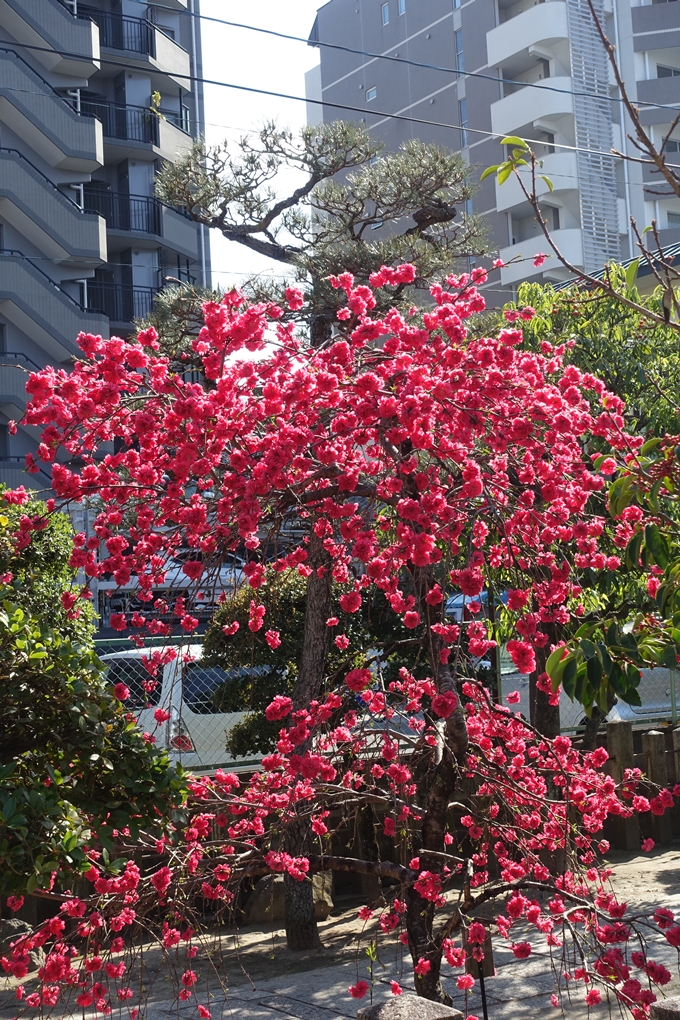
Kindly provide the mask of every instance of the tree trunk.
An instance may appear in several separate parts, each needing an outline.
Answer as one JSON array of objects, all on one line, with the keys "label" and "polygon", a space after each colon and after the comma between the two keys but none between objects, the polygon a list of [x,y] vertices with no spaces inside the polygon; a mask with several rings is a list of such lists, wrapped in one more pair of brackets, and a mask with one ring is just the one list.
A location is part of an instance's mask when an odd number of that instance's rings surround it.
[{"label": "tree trunk", "polygon": [[[284,877],[285,900],[284,905],[287,948],[296,951],[314,950],[321,946],[315,914],[313,896],[313,884],[311,875],[303,881],[298,881],[286,873]],[[308,823],[296,820],[287,828],[285,844],[286,850],[292,856],[307,856],[311,849]]]},{"label": "tree trunk", "polygon": [[[359,855],[363,860],[376,862],[380,859],[379,848],[375,832],[375,818],[373,806],[369,803],[360,806],[357,815],[357,835]],[[379,875],[369,874],[361,874],[362,894],[366,897],[367,905],[372,906],[382,899],[382,887]]]},{"label": "tree trunk", "polygon": [[[321,693],[329,644],[329,629],[326,622],[331,614],[331,576],[328,556],[324,550],[322,540],[315,535],[312,528],[308,550],[308,565],[313,569],[308,578],[302,652],[297,679],[292,696],[294,710],[305,708]],[[321,945],[314,911],[312,880],[299,882],[285,874],[285,924],[288,949],[302,951],[317,948]],[[312,849],[309,824],[292,822],[285,833],[284,850],[292,856],[308,856]],[[296,748],[296,753],[304,753],[305,745]],[[325,567],[320,576],[317,570]]]},{"label": "tree trunk", "polygon": [[[435,905],[411,887],[407,894],[407,906],[406,921],[410,952],[415,966],[421,958],[430,962],[430,969],[426,974],[414,976],[417,995],[449,1005],[453,1000],[443,989],[440,978],[442,950],[440,940],[435,939],[433,932]],[[428,858],[427,851],[431,850],[440,853],[445,851],[444,835],[446,830],[449,800],[457,785],[458,774],[454,755],[444,746],[442,758],[423,779],[423,785],[426,791],[424,802],[425,811],[422,824],[422,848],[420,852],[420,869],[441,872],[441,858]]]},{"label": "tree trunk", "polygon": [[583,751],[594,751],[597,745],[597,737],[600,726],[604,717],[598,706],[593,706],[592,714],[590,718],[586,717],[581,747]]},{"label": "tree trunk", "polygon": [[[427,850],[441,855],[446,849],[444,838],[447,827],[449,802],[458,785],[458,762],[465,759],[468,745],[468,737],[465,715],[459,698],[459,705],[449,717],[440,721],[437,727],[437,746],[432,749],[432,755],[424,764],[419,783],[424,811],[421,829],[420,869],[442,874],[442,857],[428,857]],[[407,894],[406,921],[410,952],[415,966],[421,958],[430,962],[427,974],[415,975],[415,986],[417,994],[428,999],[450,1005],[452,1000],[442,987],[440,977],[442,951],[440,939],[435,938],[433,928],[435,905],[411,887]],[[428,635],[428,654],[433,677],[439,692],[457,691],[456,677],[447,663],[442,663],[441,656],[444,645],[438,635],[431,631]],[[416,587],[421,614],[430,626],[436,621],[436,610],[424,601],[433,581],[429,570],[422,570],[416,576]]]},{"label": "tree trunk", "polygon": [[551,624],[546,627],[549,637],[549,641],[543,648],[536,648],[536,671],[530,675],[530,722],[544,737],[553,738],[560,734],[560,719],[559,704],[553,706],[549,702],[549,695],[542,691],[537,686],[538,678],[544,673],[547,660],[550,653],[550,644],[556,644],[558,639],[556,627]]}]

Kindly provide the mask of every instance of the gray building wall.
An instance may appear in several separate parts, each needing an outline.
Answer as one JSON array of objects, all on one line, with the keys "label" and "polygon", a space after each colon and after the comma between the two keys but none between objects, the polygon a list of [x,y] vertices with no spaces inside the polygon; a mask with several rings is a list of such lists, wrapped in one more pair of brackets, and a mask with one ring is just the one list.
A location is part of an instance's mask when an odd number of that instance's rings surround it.
[{"label": "gray building wall", "polygon": [[[68,366],[79,352],[74,340],[80,329],[105,335],[130,333],[133,318],[146,314],[166,276],[210,282],[209,248],[201,229],[175,210],[162,206],[154,196],[154,176],[163,161],[175,159],[203,129],[203,87],[191,80],[202,75],[199,21],[187,15],[200,12],[199,0],[163,0],[163,9],[129,0],[0,0],[0,364],[0,482],[45,488],[46,476],[21,474],[23,456],[36,448],[36,431],[21,426],[10,436],[8,420],[20,421],[25,409],[25,372],[51,364]],[[160,117],[151,110],[153,92],[160,93]]]},{"label": "gray building wall", "polygon": [[[608,258],[626,258],[634,251],[629,223],[632,214],[642,229],[655,216],[666,241],[680,228],[680,201],[667,195],[652,196],[649,189],[660,190],[658,180],[637,166],[609,157],[610,150],[633,151],[625,136],[630,130],[586,4],[575,0],[387,0],[388,20],[383,19],[384,0],[331,0],[319,9],[310,43],[326,42],[434,65],[448,70],[408,65],[319,46],[319,78],[324,105],[324,119],[360,118],[393,150],[411,136],[461,151],[478,177],[484,168],[504,158],[498,141],[503,134],[517,134],[534,140],[555,189],[542,195],[542,206],[559,246],[576,267],[597,270]],[[680,103],[680,42],[680,3],[631,4],[629,0],[600,0],[600,14],[610,38],[616,43],[621,69],[633,99],[668,105]],[[504,300],[522,279],[559,280],[569,275],[553,258],[534,268],[532,255],[547,248],[532,212],[515,181],[500,187],[490,177],[479,186],[473,202],[474,212],[487,215],[495,243],[505,261],[519,260],[496,275],[489,287],[488,299]],[[671,112],[648,107],[643,114],[658,140],[670,129]],[[443,125],[437,126],[387,118],[383,114],[396,114]],[[467,116],[467,136],[460,129],[463,103]],[[680,146],[679,130],[671,141],[673,154]],[[457,62],[462,51],[464,74]]]}]

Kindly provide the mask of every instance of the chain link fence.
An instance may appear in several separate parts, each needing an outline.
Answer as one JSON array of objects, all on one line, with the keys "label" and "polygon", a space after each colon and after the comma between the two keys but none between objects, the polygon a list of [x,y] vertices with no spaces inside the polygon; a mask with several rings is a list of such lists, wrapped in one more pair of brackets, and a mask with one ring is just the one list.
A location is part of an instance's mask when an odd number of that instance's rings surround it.
[{"label": "chain link fence", "polygon": [[225,671],[219,668],[201,665],[202,644],[194,643],[178,648],[176,658],[160,666],[153,676],[145,664],[154,648],[130,649],[128,641],[111,639],[97,642],[96,651],[107,669],[107,678],[111,684],[124,684],[128,691],[124,706],[137,716],[139,727],[160,747],[164,748],[184,767],[193,771],[213,771],[220,767],[235,770],[247,768],[258,762],[258,758],[235,758],[227,751],[227,737],[234,725],[244,718],[244,712],[224,712],[219,708],[222,686],[236,680],[250,668]]},{"label": "chain link fence", "polygon": [[[642,703],[639,707],[630,705],[618,700],[606,716],[607,721],[624,720],[639,725],[666,723],[675,725],[677,721],[676,671],[665,668],[642,669],[642,675],[638,691]],[[518,711],[528,719],[529,715],[529,676],[520,674],[513,670],[509,658],[502,654],[501,665],[501,701],[513,711]],[[563,733],[575,732],[585,725],[586,714],[583,706],[576,702],[572,702],[563,691],[560,697],[560,726]],[[519,703],[508,703],[508,694],[516,690],[520,695]]]},{"label": "chain link fence", "polygon": [[[178,648],[178,657],[159,668],[155,677],[150,674],[143,660],[153,651],[153,645],[143,650],[131,649],[127,639],[109,639],[96,642],[97,653],[107,667],[108,679],[112,685],[123,683],[129,692],[124,705],[137,716],[139,727],[189,771],[209,772],[221,767],[234,771],[250,768],[258,763],[259,758],[233,758],[226,749],[229,731],[245,716],[243,712],[225,712],[220,709],[220,691],[223,685],[250,671],[249,667],[229,671],[201,665],[202,644],[196,642]],[[675,695],[675,671],[658,668],[643,670],[639,690],[642,706],[632,706],[617,701],[607,716],[608,720],[622,719],[641,725],[677,722],[677,707]],[[516,672],[505,650],[501,652],[501,702],[529,719],[529,677]],[[562,733],[577,732],[585,723],[585,709],[562,693],[560,700],[560,720]],[[511,692],[519,692],[520,702],[507,700]]]}]

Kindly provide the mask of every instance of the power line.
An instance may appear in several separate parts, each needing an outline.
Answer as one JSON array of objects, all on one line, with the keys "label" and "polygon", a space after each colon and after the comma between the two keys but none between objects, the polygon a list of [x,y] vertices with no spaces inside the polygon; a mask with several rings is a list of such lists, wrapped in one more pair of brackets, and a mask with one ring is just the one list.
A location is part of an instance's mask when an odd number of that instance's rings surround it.
[{"label": "power line", "polygon": [[[480,78],[502,84],[517,85],[523,88],[535,88],[575,97],[596,99],[602,101],[624,103],[623,98],[585,91],[578,92],[573,90],[531,82],[500,78],[478,72],[463,72],[455,69],[415,63],[416,65],[448,73],[454,76],[456,80],[466,77]],[[174,80],[179,79],[199,83],[242,90],[329,107],[367,113],[365,109],[331,102],[284,94],[242,86],[189,74],[165,71],[154,68],[154,73]],[[39,52],[45,52],[71,58],[82,59],[82,54],[29,44],[13,42],[6,48],[17,47]],[[636,100],[636,106],[652,109],[667,110],[677,114],[679,105],[659,104],[650,101]],[[117,61],[101,56],[98,62],[111,66],[130,70],[130,64],[123,61]],[[371,111],[371,115],[404,119],[410,119],[398,114],[377,114]],[[224,22],[255,31],[273,31],[260,29],[256,27]],[[385,56],[384,59],[408,62],[403,58]],[[382,59],[383,55],[375,54],[376,59]],[[294,37],[302,41],[301,37]]]},{"label": "power line", "polygon": [[[536,83],[515,81],[511,79],[503,79],[480,72],[467,72],[457,69],[415,60],[408,58],[370,51],[352,47],[296,36],[274,30],[182,10],[181,15],[271,36],[315,47],[332,49],[353,54],[436,71],[454,75],[457,80],[473,77],[500,83],[519,85],[523,87],[545,88],[551,91],[582,97],[605,99],[611,102],[625,102],[621,97],[614,97],[604,94],[561,89]],[[656,104],[648,101],[636,100],[636,105],[657,109],[666,109],[677,112],[679,107],[666,104]],[[173,11],[174,9],[160,3],[150,2],[145,5],[161,9]],[[141,3],[146,0],[134,0]]]},{"label": "power line", "polygon": [[[506,132],[497,132],[455,125],[444,122],[427,120],[423,118],[411,117],[404,114],[395,114],[382,111],[368,111],[363,107],[358,107],[321,100],[308,99],[304,97],[262,89],[192,76],[192,80],[245,92],[328,107],[336,109],[367,114],[378,118],[395,120],[470,134],[474,134],[493,139],[499,139],[505,136]],[[621,155],[608,151],[567,144],[555,141],[550,143],[550,147],[571,151],[602,156],[612,159],[626,159]],[[44,93],[4,86],[0,86],[0,91],[13,91],[40,96]],[[544,146],[548,143],[544,139],[525,138],[528,143]],[[119,63],[115,65],[129,68],[128,64]],[[157,72],[165,75],[170,72]]]},{"label": "power line", "polygon": [[[250,273],[243,271],[216,269],[211,266],[211,273],[218,275],[228,275],[251,279],[266,275],[273,279],[290,280],[291,276],[280,273],[275,273],[273,269],[268,268]],[[65,265],[62,260],[40,255],[27,255],[19,252],[17,256],[29,262],[36,262],[41,261],[64,267]],[[99,266],[86,268],[105,269],[112,266],[130,268],[133,264],[129,262],[124,263],[112,261],[107,261]],[[77,282],[77,278],[65,277],[64,282]],[[156,271],[153,267],[141,266],[142,269],[151,269],[152,273]],[[7,253],[0,248],[0,260]],[[168,275],[164,279],[173,280],[176,278]],[[180,280],[179,283],[185,283],[189,282]],[[82,265],[79,271],[84,271]],[[91,282],[90,277],[87,282]]]}]

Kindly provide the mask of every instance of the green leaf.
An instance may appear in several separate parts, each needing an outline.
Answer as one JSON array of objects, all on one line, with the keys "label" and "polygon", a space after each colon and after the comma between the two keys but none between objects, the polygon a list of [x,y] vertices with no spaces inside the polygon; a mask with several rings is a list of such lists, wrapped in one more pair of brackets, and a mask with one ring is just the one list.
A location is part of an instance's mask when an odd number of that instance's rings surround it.
[{"label": "green leaf", "polygon": [[69,832],[64,838],[62,842],[65,851],[69,853],[75,849],[78,843],[78,835],[74,832]]},{"label": "green leaf", "polygon": [[640,531],[635,534],[626,547],[625,556],[625,564],[631,569],[637,569],[639,564],[640,550],[643,538],[643,532]]},{"label": "green leaf", "polygon": [[498,174],[498,184],[501,185],[505,183],[508,179],[512,173],[512,164],[504,164],[502,168]]},{"label": "green leaf", "polygon": [[480,182],[484,180],[489,176],[494,174],[498,171],[500,164],[499,165],[495,165],[487,167],[483,172],[480,177]]},{"label": "green leaf", "polygon": [[675,645],[668,645],[664,650],[660,660],[662,665],[663,665],[670,669],[674,669],[676,667],[677,659],[677,650]]},{"label": "green leaf", "polygon": [[619,695],[624,702],[632,706],[641,707],[642,703],[639,693],[635,688],[628,688],[625,693],[626,694]]},{"label": "green leaf", "polygon": [[588,659],[587,664],[587,675],[589,683],[591,684],[593,688],[598,688],[602,682],[603,674],[603,669],[602,664],[598,656],[596,655],[593,657]]},{"label": "green leaf", "polygon": [[573,700],[574,698],[574,690],[577,671],[577,662],[575,657],[572,657],[567,663],[562,674],[562,686],[566,694]]},{"label": "green leaf", "polygon": [[528,151],[528,145],[523,139],[517,136],[507,136],[501,140],[501,146],[507,146],[520,147],[524,151]]},{"label": "green leaf", "polygon": [[609,512],[614,517],[618,517],[625,507],[629,504],[632,494],[630,491],[633,483],[633,479],[631,475],[626,475],[615,480],[609,491]]},{"label": "green leaf", "polygon": [[554,187],[551,180],[548,176],[544,175],[539,175],[540,177],[548,187],[550,193],[554,192]]},{"label": "green leaf", "polygon": [[552,679],[555,675],[558,665],[560,664],[565,652],[565,646],[559,646],[550,654],[547,660],[545,670]]},{"label": "green leaf", "polygon": [[584,639],[580,641],[580,646],[584,656],[586,659],[590,659],[596,655],[596,646],[590,639]]},{"label": "green leaf", "polygon": [[662,437],[655,437],[650,439],[644,443],[640,450],[640,455],[645,455],[650,452],[657,447],[662,440]]},{"label": "green leaf", "polygon": [[625,276],[626,287],[630,290],[634,287],[639,265],[639,258],[630,263],[626,271]]}]

